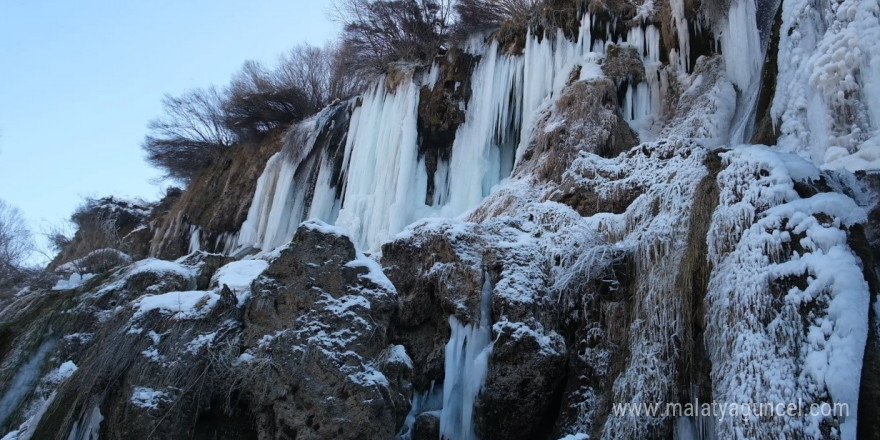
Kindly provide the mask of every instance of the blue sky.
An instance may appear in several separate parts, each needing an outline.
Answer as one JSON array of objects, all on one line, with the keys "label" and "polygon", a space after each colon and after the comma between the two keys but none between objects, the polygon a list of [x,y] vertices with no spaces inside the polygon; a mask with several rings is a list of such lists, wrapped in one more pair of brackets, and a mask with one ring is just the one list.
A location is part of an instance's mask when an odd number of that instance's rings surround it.
[{"label": "blue sky", "polygon": [[36,233],[67,218],[83,197],[113,195],[158,200],[163,190],[150,181],[160,173],[146,164],[140,147],[148,121],[160,114],[163,94],[177,94],[194,87],[225,84],[247,58],[271,64],[283,52],[304,41],[320,46],[336,37],[338,26],[328,19],[329,2],[300,0],[161,0],[139,1],[99,0],[0,0],[0,198],[20,209]]}]

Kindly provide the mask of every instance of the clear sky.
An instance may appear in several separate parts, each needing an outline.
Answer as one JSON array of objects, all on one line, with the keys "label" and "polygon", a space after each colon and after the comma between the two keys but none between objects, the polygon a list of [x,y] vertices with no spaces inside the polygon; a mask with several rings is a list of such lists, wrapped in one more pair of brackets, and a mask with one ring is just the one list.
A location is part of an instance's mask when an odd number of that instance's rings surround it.
[{"label": "clear sky", "polygon": [[328,19],[329,2],[322,0],[76,0],[0,0],[0,198],[21,210],[36,234],[66,219],[85,196],[117,195],[157,200],[163,189],[150,181],[160,174],[146,164],[140,147],[148,121],[160,114],[163,94],[177,94],[194,87],[225,85],[245,60],[252,59],[271,64],[283,52],[304,41],[320,46],[336,37],[338,27]]}]

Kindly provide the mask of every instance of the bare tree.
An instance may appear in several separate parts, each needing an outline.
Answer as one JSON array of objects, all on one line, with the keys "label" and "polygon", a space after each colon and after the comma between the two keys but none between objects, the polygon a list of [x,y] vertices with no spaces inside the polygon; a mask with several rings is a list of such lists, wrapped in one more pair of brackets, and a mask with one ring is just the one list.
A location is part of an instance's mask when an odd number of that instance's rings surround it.
[{"label": "bare tree", "polygon": [[362,92],[363,83],[356,77],[337,68],[344,56],[340,52],[343,46],[338,44],[330,44],[323,48],[304,44],[295,47],[280,57],[278,66],[273,75],[279,83],[279,87],[295,87],[302,91],[308,99],[312,111],[318,111],[335,100],[348,98]]},{"label": "bare tree", "polygon": [[103,199],[97,199],[87,198],[75,211],[71,217],[71,221],[76,225],[77,231],[75,237],[80,247],[77,251],[83,255],[95,250],[104,249],[121,249],[122,241],[119,235],[119,214],[110,209],[104,209],[103,203],[113,198]]},{"label": "bare tree", "polygon": [[301,90],[307,98],[309,106],[313,109],[319,109],[326,105],[332,97],[333,77],[332,54],[326,53],[324,49],[306,44],[295,47],[280,57],[279,63],[276,74],[277,79],[283,84],[294,86]]},{"label": "bare tree", "polygon": [[455,5],[455,9],[458,16],[457,30],[464,33],[496,26],[509,21],[524,23],[532,16],[542,0],[458,0]]},{"label": "bare tree", "polygon": [[256,61],[247,61],[233,79],[227,91],[227,100],[224,105],[226,125],[241,138],[256,137],[278,126],[292,123],[313,113],[317,110],[310,99],[309,95],[296,84],[285,81],[285,74],[281,75],[276,71],[270,71]]},{"label": "bare tree", "polygon": [[452,17],[452,0],[337,0],[335,4],[334,18],[344,24],[342,43],[345,47],[346,65],[350,70],[361,70],[371,73],[377,73],[383,71],[389,63],[396,61],[427,61],[437,54],[447,37]]},{"label": "bare tree", "polygon": [[166,176],[185,183],[210,164],[222,150],[236,142],[236,136],[226,125],[223,105],[226,99],[215,87],[204,89],[193,89],[178,97],[166,95],[163,100],[164,115],[149,122],[148,126],[149,132],[142,146],[147,153],[148,162],[166,171]]},{"label": "bare tree", "polygon": [[30,232],[19,210],[0,199],[0,278],[9,278],[21,272],[27,259],[33,250],[33,244]]}]

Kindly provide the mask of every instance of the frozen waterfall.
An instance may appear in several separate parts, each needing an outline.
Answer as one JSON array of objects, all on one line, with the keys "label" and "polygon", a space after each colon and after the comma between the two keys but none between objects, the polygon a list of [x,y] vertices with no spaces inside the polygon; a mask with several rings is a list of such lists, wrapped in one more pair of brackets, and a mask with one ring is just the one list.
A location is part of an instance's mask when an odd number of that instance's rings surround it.
[{"label": "frozen waterfall", "polygon": [[488,371],[488,360],[492,349],[491,340],[492,333],[491,314],[491,296],[493,287],[488,273],[484,273],[480,311],[480,319],[478,323],[464,325],[454,316],[450,316],[451,335],[445,351],[445,375],[443,387],[443,406],[440,417],[440,427],[441,439],[452,440],[477,440],[473,425],[473,412],[475,399],[484,385]]},{"label": "frozen waterfall", "polygon": [[[466,118],[456,131],[449,160],[440,160],[433,176],[428,173],[424,157],[419,156],[418,112],[420,89],[434,87],[440,71],[436,63],[427,73],[410,66],[400,67],[404,78],[391,88],[382,77],[366,95],[343,106],[348,118],[339,117],[341,107],[332,107],[290,129],[283,151],[270,158],[257,184],[254,200],[236,241],[226,252],[237,253],[250,249],[269,250],[288,243],[300,222],[314,218],[347,228],[360,249],[376,251],[381,244],[413,222],[426,217],[457,217],[476,207],[501,182],[508,177],[528,147],[535,121],[560,95],[575,68],[582,67],[581,80],[600,70],[597,65],[609,43],[635,46],[647,66],[646,81],[636,84],[625,84],[623,111],[629,121],[659,115],[661,109],[660,66],[660,32],[652,25],[637,26],[624,35],[614,35],[607,23],[600,23],[588,13],[583,16],[577,41],[568,41],[560,29],[552,35],[528,35],[523,56],[504,54],[494,39],[479,38],[471,41],[465,50],[481,59],[471,75],[472,94],[466,105]],[[345,131],[328,143],[329,132],[345,125]],[[433,178],[434,197],[428,197],[428,178]]]}]

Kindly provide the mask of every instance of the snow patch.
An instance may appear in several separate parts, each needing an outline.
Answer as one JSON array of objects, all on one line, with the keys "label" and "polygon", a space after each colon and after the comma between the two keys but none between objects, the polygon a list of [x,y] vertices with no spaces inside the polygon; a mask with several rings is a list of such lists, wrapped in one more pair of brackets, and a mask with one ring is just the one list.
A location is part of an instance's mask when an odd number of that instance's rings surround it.
[{"label": "snow patch", "polygon": [[78,288],[91,279],[95,277],[95,274],[86,274],[72,273],[68,279],[64,279],[60,280],[56,283],[52,289],[53,291],[66,290],[73,290]]},{"label": "snow patch", "polygon": [[153,410],[158,409],[162,404],[169,403],[173,400],[167,392],[154,390],[154,389],[146,387],[134,387],[130,399],[132,404],[140,408]]},{"label": "snow patch", "polygon": [[171,292],[159,295],[146,295],[132,302],[136,309],[132,319],[138,319],[148,312],[154,310],[158,310],[164,315],[170,315],[174,319],[181,320],[202,318],[215,306],[220,297],[218,293],[202,291],[188,291],[186,292]]}]

